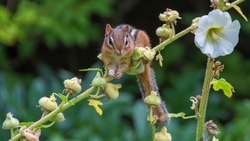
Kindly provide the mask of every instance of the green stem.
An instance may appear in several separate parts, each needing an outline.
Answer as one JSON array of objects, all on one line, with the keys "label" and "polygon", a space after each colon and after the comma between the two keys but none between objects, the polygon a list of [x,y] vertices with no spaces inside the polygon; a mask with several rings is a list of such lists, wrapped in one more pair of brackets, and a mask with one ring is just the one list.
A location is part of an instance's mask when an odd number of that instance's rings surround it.
[{"label": "green stem", "polygon": [[176,40],[183,36],[192,31],[193,27],[191,26],[189,27],[175,35],[173,37],[166,40],[161,43],[153,48],[153,50],[158,51],[162,50],[163,48],[164,50],[164,47]]},{"label": "green stem", "polygon": [[13,139],[14,135],[14,131],[12,127],[10,130],[11,134],[11,141],[15,141]]},{"label": "green stem", "polygon": [[[91,87],[76,97],[72,99],[68,102],[67,102],[60,107],[57,108],[53,111],[44,117],[34,123],[30,126],[27,128],[31,130],[39,126],[40,126],[46,122],[50,119],[57,115],[59,113],[67,109],[77,103],[83,99],[87,97],[98,88],[96,87]],[[20,133],[16,135],[13,139],[13,141],[16,141],[20,139],[21,137]]]},{"label": "green stem", "polygon": [[209,57],[208,57],[206,69],[204,82],[203,85],[202,96],[199,109],[199,115],[197,119],[197,128],[196,137],[196,141],[203,141],[203,132],[205,120],[205,117],[207,105],[209,94],[210,88],[210,84],[213,77],[212,68],[214,61],[214,59]]},{"label": "green stem", "polygon": [[155,141],[155,124],[154,126],[155,121],[153,120],[155,120],[153,116],[153,107],[154,106],[150,105],[150,121],[152,133],[152,141]]},{"label": "green stem", "polygon": [[42,128],[48,128],[54,125],[55,121],[51,122],[50,124],[46,125],[41,125]]},{"label": "green stem", "polygon": [[246,0],[238,0],[234,1],[234,2],[229,5],[231,6],[227,6],[223,7],[222,11],[226,11],[232,8],[234,4],[235,5],[238,5]]}]

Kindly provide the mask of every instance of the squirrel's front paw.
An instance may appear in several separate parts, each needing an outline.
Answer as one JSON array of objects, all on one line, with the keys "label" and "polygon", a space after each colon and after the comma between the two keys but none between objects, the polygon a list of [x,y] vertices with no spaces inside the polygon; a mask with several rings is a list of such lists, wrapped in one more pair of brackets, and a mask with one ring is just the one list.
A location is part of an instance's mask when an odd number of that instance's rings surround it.
[{"label": "squirrel's front paw", "polygon": [[109,70],[108,76],[112,78],[115,78],[115,71],[113,70]]},{"label": "squirrel's front paw", "polygon": [[118,79],[122,77],[122,72],[121,71],[117,71],[115,74],[115,78]]}]

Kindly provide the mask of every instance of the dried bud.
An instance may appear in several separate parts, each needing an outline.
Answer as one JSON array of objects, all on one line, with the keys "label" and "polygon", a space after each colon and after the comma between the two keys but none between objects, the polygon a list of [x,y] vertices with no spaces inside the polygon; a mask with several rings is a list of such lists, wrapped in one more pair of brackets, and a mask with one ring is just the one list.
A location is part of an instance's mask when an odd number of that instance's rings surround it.
[{"label": "dried bud", "polygon": [[157,106],[161,104],[161,99],[160,98],[155,91],[151,91],[150,95],[148,95],[148,96],[144,98],[144,103],[148,105],[152,105]]},{"label": "dried bud", "polygon": [[163,126],[160,132],[155,133],[155,137],[156,141],[171,141],[172,139],[172,137],[170,133],[167,133],[167,128],[164,126]]},{"label": "dried bud", "polygon": [[81,79],[79,79],[76,77],[75,77],[71,79],[67,79],[64,81],[64,85],[66,89],[66,92],[69,92],[75,94],[80,92],[81,90],[81,84],[80,86],[81,82]]},{"label": "dried bud", "polygon": [[100,87],[105,85],[107,83],[105,78],[101,77],[100,72],[97,72],[96,76],[95,77],[92,81],[92,86]]},{"label": "dried bud", "polygon": [[2,128],[5,129],[12,129],[18,127],[19,123],[19,120],[15,118],[11,117],[14,115],[10,113],[9,112],[6,116],[6,118],[2,125]]},{"label": "dried bud", "polygon": [[192,31],[190,32],[194,34],[198,27],[198,24],[200,17],[193,19],[192,22],[191,27],[192,25]]},{"label": "dried bud", "polygon": [[45,109],[49,111],[51,111],[55,110],[58,106],[56,102],[56,98],[55,97],[53,93],[50,97],[51,98],[45,97],[40,98],[39,102],[38,100],[39,106],[40,106]]},{"label": "dried bud", "polygon": [[214,124],[212,120],[209,120],[209,121],[205,123],[205,125],[207,132],[211,135],[218,135],[216,134],[220,133],[217,128],[217,125],[215,123]]},{"label": "dried bud", "polygon": [[33,131],[29,129],[24,129],[27,127],[23,126],[20,130],[20,134],[25,137],[28,141],[39,141],[39,138],[41,134],[41,130],[40,129],[36,131]]},{"label": "dried bud", "polygon": [[118,98],[119,97],[119,93],[118,89],[122,87],[121,84],[117,84],[107,83],[104,87],[104,89],[109,98],[113,99],[114,100]]}]

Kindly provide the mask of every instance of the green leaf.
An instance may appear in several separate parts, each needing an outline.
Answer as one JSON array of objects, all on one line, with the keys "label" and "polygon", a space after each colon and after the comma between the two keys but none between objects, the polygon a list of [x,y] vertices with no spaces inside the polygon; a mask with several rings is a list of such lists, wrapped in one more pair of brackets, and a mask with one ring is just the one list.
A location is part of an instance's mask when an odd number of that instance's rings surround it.
[{"label": "green leaf", "polygon": [[68,100],[66,96],[62,94],[59,94],[53,93],[58,97],[64,102],[68,102]]},{"label": "green leaf", "polygon": [[34,123],[35,122],[20,122],[19,126],[24,126],[28,127]]},{"label": "green leaf", "polygon": [[185,117],[185,113],[181,112],[182,113],[173,114],[175,113],[170,113],[168,114],[170,118],[176,118],[180,117],[184,118]]},{"label": "green leaf", "polygon": [[78,71],[98,71],[102,72],[102,69],[98,68],[89,68],[87,69],[81,69]]},{"label": "green leaf", "polygon": [[224,95],[225,95],[229,98],[231,98],[232,94],[234,91],[234,89],[231,84],[226,81],[226,80],[222,78],[218,80],[214,78],[213,79],[211,83],[212,86],[213,84],[213,88],[216,92],[217,91],[221,89],[223,90]]}]

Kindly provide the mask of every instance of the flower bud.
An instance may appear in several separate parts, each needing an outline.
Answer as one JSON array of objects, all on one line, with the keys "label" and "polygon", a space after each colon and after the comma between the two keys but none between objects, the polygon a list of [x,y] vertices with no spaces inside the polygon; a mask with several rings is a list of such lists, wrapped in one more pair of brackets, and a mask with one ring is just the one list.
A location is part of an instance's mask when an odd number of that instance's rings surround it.
[{"label": "flower bud", "polygon": [[38,102],[41,107],[49,111],[51,111],[55,110],[58,106],[56,102],[56,97],[55,99],[54,94],[53,94],[49,97],[51,98],[45,97],[40,98],[39,102]]},{"label": "flower bud", "polygon": [[76,77],[73,78],[69,80],[70,79],[66,79],[64,82],[64,85],[66,89],[66,91],[72,90],[74,94],[75,93],[79,93],[81,90],[81,84],[80,86],[81,82],[81,79],[79,79]]},{"label": "flower bud", "polygon": [[152,105],[157,106],[161,104],[161,99],[160,98],[155,91],[151,91],[150,96],[149,94],[146,98],[145,96],[144,103],[148,105]]},{"label": "flower bud", "polygon": [[59,113],[54,117],[50,119],[50,121],[61,122],[63,122],[65,119],[63,113],[61,113],[63,112]]},{"label": "flower bud", "polygon": [[2,125],[2,128],[5,129],[12,129],[18,127],[19,123],[18,119],[11,117],[14,116],[10,113],[9,112],[6,116],[6,118]]},{"label": "flower bud", "polygon": [[101,60],[102,60],[102,54],[101,53],[96,57]]},{"label": "flower bud", "polygon": [[171,141],[172,139],[172,137],[170,133],[167,133],[167,128],[164,126],[163,126],[160,132],[155,133],[155,137],[156,141]]},{"label": "flower bud", "polygon": [[181,17],[179,17],[179,13],[177,11],[173,10],[174,11],[167,12],[168,20],[171,22],[173,22],[177,20],[177,19],[181,19]]},{"label": "flower bud", "polygon": [[144,55],[147,59],[147,60],[151,61],[154,57],[156,53],[155,50],[151,50],[149,47],[144,53]]},{"label": "flower bud", "polygon": [[160,12],[159,19],[163,22],[169,21],[168,20],[165,14],[161,14]]},{"label": "flower bud", "polygon": [[167,38],[171,35],[173,34],[173,30],[172,29],[168,27],[169,28],[165,27],[164,28],[164,24],[162,27],[158,27],[156,31],[156,35],[159,37],[162,37]]},{"label": "flower bud", "polygon": [[121,84],[117,84],[107,83],[104,87],[104,89],[109,98],[113,99],[114,100],[118,98],[119,97],[119,93],[118,89],[122,87]]},{"label": "flower bud", "polygon": [[97,72],[96,76],[95,77],[92,81],[92,86],[100,87],[101,86],[105,85],[107,83],[105,78],[101,77],[100,72]]}]

